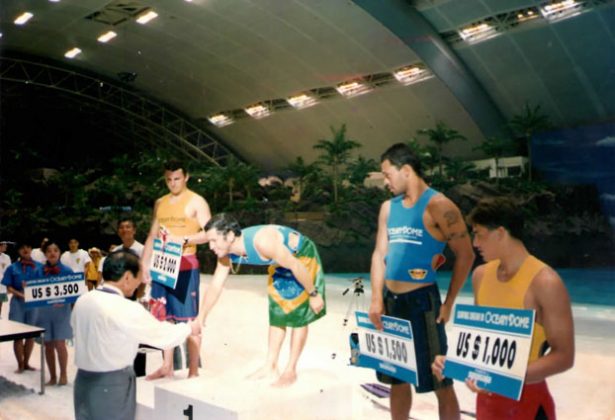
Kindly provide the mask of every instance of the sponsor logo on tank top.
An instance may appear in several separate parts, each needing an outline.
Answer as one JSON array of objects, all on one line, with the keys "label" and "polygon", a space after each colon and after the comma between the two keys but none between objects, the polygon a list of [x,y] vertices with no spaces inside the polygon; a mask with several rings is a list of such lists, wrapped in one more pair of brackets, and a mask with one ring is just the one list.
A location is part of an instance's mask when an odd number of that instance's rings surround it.
[{"label": "sponsor logo on tank top", "polygon": [[409,275],[415,280],[423,280],[426,276],[428,272],[427,270],[418,268],[416,268],[408,270]]},{"label": "sponsor logo on tank top", "polygon": [[402,226],[398,227],[391,227],[387,229],[389,243],[401,242],[406,243],[411,243],[417,245],[421,245],[423,236],[423,229],[410,226]]}]

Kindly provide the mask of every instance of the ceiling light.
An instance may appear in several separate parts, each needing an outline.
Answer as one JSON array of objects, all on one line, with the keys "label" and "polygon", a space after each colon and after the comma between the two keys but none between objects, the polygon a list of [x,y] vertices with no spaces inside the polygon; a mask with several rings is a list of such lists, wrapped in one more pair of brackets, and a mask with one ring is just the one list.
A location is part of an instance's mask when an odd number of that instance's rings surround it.
[{"label": "ceiling light", "polygon": [[224,114],[221,113],[208,117],[208,119],[210,122],[218,127],[223,127],[229,125],[234,122],[233,119],[228,116]]},{"label": "ceiling light", "polygon": [[82,52],[79,48],[76,47],[69,50],[63,55],[67,58],[73,59],[71,58],[73,58]]},{"label": "ceiling light", "polygon": [[101,35],[97,38],[98,41],[102,43],[106,43],[117,36],[117,34],[116,33],[112,31],[109,31]]},{"label": "ceiling light", "polygon": [[24,12],[24,13],[17,17],[14,21],[15,24],[18,25],[23,25],[33,17],[33,14],[29,12]]},{"label": "ceiling light", "polygon": [[458,32],[459,34],[464,41],[470,42],[476,42],[485,40],[494,37],[497,33],[495,27],[487,23],[483,22],[484,23],[475,24],[467,27]]},{"label": "ceiling light", "polygon": [[56,2],[56,3],[60,1],[61,0],[48,0],[51,2]]},{"label": "ceiling light", "polygon": [[136,20],[137,22],[141,24],[145,24],[154,19],[158,16],[158,14],[152,10],[150,10],[140,15]]},{"label": "ceiling light", "polygon": [[404,67],[398,70],[393,73],[395,78],[402,84],[407,85],[423,80],[430,75],[427,70],[416,65]]},{"label": "ceiling light", "polygon": [[309,95],[303,93],[288,98],[286,99],[289,104],[295,108],[298,109],[306,108],[314,105],[318,102],[315,98]]},{"label": "ceiling light", "polygon": [[361,81],[349,81],[351,82],[346,82],[339,84],[336,88],[337,91],[344,96],[349,97],[360,95],[369,92],[371,89],[366,84]]},{"label": "ceiling light", "polygon": [[259,119],[268,116],[271,112],[269,108],[262,104],[255,104],[244,109],[252,118]]},{"label": "ceiling light", "polygon": [[578,3],[574,0],[565,0],[563,1],[555,2],[548,4],[540,8],[542,14],[546,19],[553,20],[558,20],[574,16],[580,13],[582,5]]}]

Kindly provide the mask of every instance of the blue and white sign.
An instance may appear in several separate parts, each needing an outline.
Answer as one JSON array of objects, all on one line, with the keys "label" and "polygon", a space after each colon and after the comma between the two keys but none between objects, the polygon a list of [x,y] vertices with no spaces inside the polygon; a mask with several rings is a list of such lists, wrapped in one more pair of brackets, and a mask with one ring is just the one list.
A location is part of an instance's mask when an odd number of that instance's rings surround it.
[{"label": "blue and white sign", "polygon": [[377,330],[371,322],[367,313],[363,312],[356,312],[359,340],[359,356],[357,365],[373,369],[406,382],[418,385],[418,375],[416,367],[416,358],[411,323],[405,320],[387,316],[382,316],[383,330]]},{"label": "blue and white sign", "polygon": [[58,304],[69,304],[75,302],[79,296],[87,291],[87,287],[84,278],[84,273],[72,273],[61,275],[53,275],[38,279],[28,280],[24,291],[25,303],[27,309]]},{"label": "blue and white sign", "polygon": [[170,241],[164,242],[159,238],[154,239],[153,250],[150,266],[150,273],[152,280],[170,288],[175,289],[179,273],[182,254],[182,243]]},{"label": "blue and white sign", "polygon": [[448,337],[449,344],[444,371],[444,376],[462,381],[473,379],[478,387],[518,401],[521,397],[528,362],[535,319],[535,310],[512,309],[458,304],[455,309],[452,332]]}]

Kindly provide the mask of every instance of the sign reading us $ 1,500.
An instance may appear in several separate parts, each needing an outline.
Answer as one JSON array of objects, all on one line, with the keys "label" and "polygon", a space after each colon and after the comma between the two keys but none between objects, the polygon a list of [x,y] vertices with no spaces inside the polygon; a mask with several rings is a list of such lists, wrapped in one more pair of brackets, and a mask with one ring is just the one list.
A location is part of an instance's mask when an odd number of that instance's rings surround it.
[{"label": "sign reading us $ 1,500", "polygon": [[412,384],[418,384],[418,377],[412,329],[410,321],[382,315],[383,330],[377,330],[370,320],[366,312],[356,312],[359,341],[359,355],[357,365],[364,367],[371,368],[388,375]]},{"label": "sign reading us $ 1,500", "polygon": [[175,289],[179,273],[182,254],[182,243],[170,241],[164,242],[160,239],[154,239],[153,250],[150,266],[150,272],[152,280],[157,282],[170,288]]},{"label": "sign reading us $ 1,500", "polygon": [[535,319],[535,311],[531,310],[512,309],[458,304],[455,309],[452,333],[448,337],[448,349],[444,372],[444,376],[463,381],[468,378],[475,380],[478,387],[516,400],[520,399],[526,373]]},{"label": "sign reading us $ 1,500", "polygon": [[28,280],[24,292],[26,308],[30,309],[32,308],[57,304],[69,304],[75,302],[80,295],[87,291],[87,287],[84,280],[84,273],[73,273],[69,274],[47,276],[43,278]]}]

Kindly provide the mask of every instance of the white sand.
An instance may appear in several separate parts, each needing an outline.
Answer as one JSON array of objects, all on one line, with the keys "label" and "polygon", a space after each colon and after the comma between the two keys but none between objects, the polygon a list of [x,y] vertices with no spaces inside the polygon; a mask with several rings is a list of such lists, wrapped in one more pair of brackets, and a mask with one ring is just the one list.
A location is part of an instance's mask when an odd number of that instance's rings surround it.
[{"label": "white sand", "polygon": [[[265,276],[242,275],[230,277],[220,300],[207,321],[201,355],[204,362],[202,377],[216,376],[216,381],[226,378],[229,386],[238,386],[238,375],[217,375],[230,368],[247,375],[260,366],[266,355],[268,326]],[[612,333],[615,329],[615,309],[574,307],[577,350],[575,367],[569,371],[549,379],[548,383],[556,402],[558,417],[562,419],[615,419],[615,341]],[[315,372],[325,372],[350,387],[351,393],[346,400],[352,407],[352,419],[389,419],[387,400],[369,396],[359,385],[366,382],[375,382],[373,371],[347,366],[349,354],[348,336],[355,322],[352,315],[347,327],[342,324],[351,303],[354,311],[357,302],[359,309],[365,309],[370,297],[364,295],[365,304],[350,293],[342,297],[342,292],[351,284],[335,278],[328,283],[327,293],[328,315],[310,327],[310,334],[299,365],[298,388],[313,380]],[[0,419],[73,419],[72,385],[47,387],[44,396],[38,396],[39,372],[13,373],[16,366],[11,343],[0,343],[0,378],[0,407]],[[437,403],[433,393],[414,397],[412,417],[418,419],[437,419]],[[455,383],[462,410],[474,413],[474,396],[463,384]],[[158,367],[159,355],[148,355],[148,372]],[[69,346],[69,378],[73,379],[77,368],[72,364],[73,348]],[[31,359],[31,364],[39,369],[39,351],[37,345]],[[288,354],[288,337],[281,352],[281,367]],[[153,388],[143,386],[139,398],[144,399]],[[179,371],[173,381],[184,381],[185,373]],[[2,317],[7,317],[8,304],[3,304]],[[201,276],[204,283],[210,280],[210,276]]]}]

